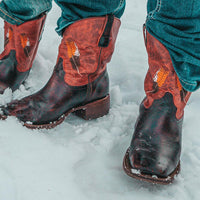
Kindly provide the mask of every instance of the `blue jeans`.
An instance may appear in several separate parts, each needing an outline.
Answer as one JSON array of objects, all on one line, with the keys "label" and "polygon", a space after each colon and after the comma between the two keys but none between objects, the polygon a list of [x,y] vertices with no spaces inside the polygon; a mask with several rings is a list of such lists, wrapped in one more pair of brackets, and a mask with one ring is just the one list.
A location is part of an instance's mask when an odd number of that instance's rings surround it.
[{"label": "blue jeans", "polygon": [[[114,14],[117,18],[121,17],[124,11],[125,7],[125,0],[55,0],[55,1],[61,9],[62,13],[61,17],[58,19],[56,31],[57,31],[59,35],[62,35],[62,31],[69,25],[78,20],[85,18],[96,16],[101,16],[109,14]],[[50,11],[52,7],[52,0],[3,0],[0,4],[0,15],[3,19],[12,24],[17,24],[17,25],[21,24],[26,21],[36,18],[42,13]]]},{"label": "blue jeans", "polygon": [[200,0],[149,0],[147,5],[148,13],[146,22],[146,26],[147,30],[163,44],[165,45],[169,52],[173,63],[174,68],[179,78],[181,83],[186,90],[190,91],[194,91],[200,87]]},{"label": "blue jeans", "polygon": [[[147,8],[148,12],[146,23],[146,27],[149,32],[160,41],[162,42],[169,51],[176,72],[184,88],[189,91],[194,91],[200,87],[200,0],[148,0]],[[62,14],[58,21],[56,31],[61,35],[64,28],[76,21],[80,19],[95,16],[100,16],[113,13],[116,17],[120,18],[124,12],[125,4],[125,0],[54,0],[62,8]],[[52,0],[3,0],[0,4],[0,16],[10,23],[13,24],[20,24],[28,20],[33,19],[40,15],[41,13],[49,11],[51,8]]]}]

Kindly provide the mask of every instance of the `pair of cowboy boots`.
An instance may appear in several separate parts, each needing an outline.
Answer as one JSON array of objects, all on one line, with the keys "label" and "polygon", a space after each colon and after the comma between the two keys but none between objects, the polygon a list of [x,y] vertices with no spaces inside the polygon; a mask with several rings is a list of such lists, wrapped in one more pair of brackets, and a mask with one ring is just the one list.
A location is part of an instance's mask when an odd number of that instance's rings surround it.
[{"label": "pair of cowboy boots", "polygon": [[[20,100],[16,100],[8,104],[2,108],[3,114],[2,118],[9,116],[15,116],[29,128],[53,128],[62,122],[69,113],[74,113],[86,119],[92,119],[100,117],[108,113],[110,104],[109,91],[109,79],[106,69],[106,65],[111,59],[114,48],[117,35],[120,25],[120,21],[112,15],[107,16],[88,18],[76,22],[65,29],[63,34],[63,38],[60,45],[56,66],[50,79],[44,87],[36,93]],[[146,97],[141,104],[140,108],[140,112],[131,144],[124,158],[124,169],[127,174],[135,178],[156,183],[167,184],[173,180],[174,175],[178,173],[180,166],[181,136],[183,112],[184,107],[190,95],[191,94],[183,89],[174,70],[170,56],[166,48],[154,37],[147,33],[147,50],[149,58],[149,70],[146,77],[145,84]],[[6,88],[10,88],[14,91],[24,82],[28,75],[32,65],[37,49],[43,28],[46,15],[42,15],[37,19],[30,21],[18,26],[9,24],[5,21],[5,47],[4,51],[0,56],[0,90],[2,94]]]}]

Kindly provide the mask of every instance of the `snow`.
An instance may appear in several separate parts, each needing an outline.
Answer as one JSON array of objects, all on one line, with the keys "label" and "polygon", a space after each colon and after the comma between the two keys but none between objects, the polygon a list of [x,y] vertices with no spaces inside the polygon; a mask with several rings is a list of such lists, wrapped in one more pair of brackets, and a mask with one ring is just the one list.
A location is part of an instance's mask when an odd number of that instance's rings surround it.
[{"label": "snow", "polygon": [[[134,174],[140,175],[141,174],[140,170],[135,169],[131,169],[131,172]],[[152,177],[154,177],[153,175]]]},{"label": "snow", "polygon": [[[185,121],[183,129],[183,148],[181,160],[182,171],[173,184],[166,186],[155,185],[138,181],[127,176],[122,169],[122,160],[131,139],[135,122],[138,114],[138,107],[144,95],[143,86],[144,77],[148,67],[147,60],[147,56],[143,41],[142,25],[145,20],[146,10],[146,0],[127,0],[127,6],[126,11],[122,19],[122,24],[112,61],[108,66],[111,84],[111,109],[108,115],[96,120],[89,121],[85,121],[73,115],[71,115],[59,126],[51,130],[30,130],[22,126],[17,119],[10,117],[5,121],[0,121],[0,200],[94,200],[147,200],[151,199],[156,200],[199,200],[200,192],[199,188],[200,182],[199,174],[200,170],[200,139],[199,135],[200,125],[199,121],[200,117],[200,94],[198,91],[193,94],[185,110]],[[4,104],[12,99],[18,99],[34,92],[41,88],[48,80],[55,64],[59,45],[61,38],[55,33],[56,21],[60,14],[60,9],[53,3],[53,8],[48,17],[44,33],[34,65],[26,84],[13,94],[8,90],[0,98],[0,104]],[[3,35],[3,23],[1,20],[1,25],[0,34]],[[3,37],[0,37],[0,43],[3,44]]]}]

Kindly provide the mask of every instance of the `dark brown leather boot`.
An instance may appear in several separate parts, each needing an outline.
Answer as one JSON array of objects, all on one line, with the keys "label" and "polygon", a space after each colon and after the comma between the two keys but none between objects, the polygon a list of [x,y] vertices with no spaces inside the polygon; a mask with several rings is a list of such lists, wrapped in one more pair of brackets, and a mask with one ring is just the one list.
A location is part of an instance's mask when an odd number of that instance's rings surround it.
[{"label": "dark brown leather boot", "polygon": [[39,42],[45,21],[46,15],[42,15],[40,18],[30,21],[24,23],[20,25],[12,25],[5,21],[4,30],[4,50],[0,56],[0,94],[2,94],[6,88],[10,88],[14,91],[19,88],[19,87],[27,78],[31,68],[34,59],[36,54]]},{"label": "dark brown leather boot", "polygon": [[109,109],[109,84],[108,75],[106,71],[106,65],[111,59],[114,49],[116,39],[120,25],[120,20],[111,15],[103,17],[96,17],[84,19],[76,22],[65,29],[62,41],[59,48],[59,52],[56,66],[50,79],[46,85],[38,92],[19,101],[10,102],[3,110],[4,114],[15,116],[24,123],[25,126],[29,128],[52,128],[61,123],[69,113],[73,112],[83,118],[90,119],[100,117],[108,113]]},{"label": "dark brown leather boot", "polygon": [[139,116],[135,126],[135,131],[129,148],[125,156],[123,165],[126,173],[130,176],[134,178],[160,184],[167,184],[172,182],[175,175],[179,172],[180,168],[181,139],[184,108],[191,94],[183,89],[174,70],[169,52],[159,41],[147,32],[146,43],[147,41],[147,49],[149,61],[149,69],[145,81],[145,87],[146,97],[141,104]]}]

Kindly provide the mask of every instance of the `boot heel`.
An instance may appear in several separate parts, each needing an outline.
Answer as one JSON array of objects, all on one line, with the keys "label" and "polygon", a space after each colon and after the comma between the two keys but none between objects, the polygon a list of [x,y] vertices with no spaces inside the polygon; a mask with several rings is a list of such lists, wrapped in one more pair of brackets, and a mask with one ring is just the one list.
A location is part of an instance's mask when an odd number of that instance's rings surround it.
[{"label": "boot heel", "polygon": [[73,113],[80,117],[86,120],[95,119],[103,116],[107,114],[108,114],[110,106],[110,97],[109,95],[104,98],[91,103],[87,104],[78,110]]}]

